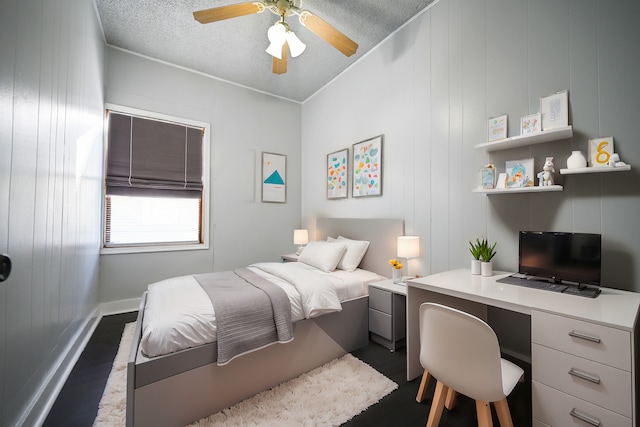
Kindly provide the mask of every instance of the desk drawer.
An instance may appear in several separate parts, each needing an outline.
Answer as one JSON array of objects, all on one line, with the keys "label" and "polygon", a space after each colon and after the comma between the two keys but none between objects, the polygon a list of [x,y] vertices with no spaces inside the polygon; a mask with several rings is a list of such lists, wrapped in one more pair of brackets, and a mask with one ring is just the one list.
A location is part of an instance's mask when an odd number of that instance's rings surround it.
[{"label": "desk drawer", "polygon": [[369,331],[374,333],[388,340],[393,340],[393,333],[392,335],[393,327],[392,316],[390,315],[371,308],[369,308]]},{"label": "desk drawer", "polygon": [[380,289],[370,285],[369,290],[369,307],[388,314],[392,314],[392,300],[393,296],[392,292]]},{"label": "desk drawer", "polygon": [[632,421],[631,419],[587,402],[581,400],[540,383],[534,380],[532,383],[532,404],[533,418],[538,423],[554,427],[566,427],[570,426],[581,427],[597,426],[602,427],[632,427]]},{"label": "desk drawer", "polygon": [[552,349],[533,343],[532,348],[532,379],[567,393],[628,417],[632,417],[632,395],[631,372],[625,371]]},{"label": "desk drawer", "polygon": [[629,332],[621,330],[574,319],[532,310],[531,329],[531,336],[532,342],[536,343],[621,369],[631,371],[631,337]]}]

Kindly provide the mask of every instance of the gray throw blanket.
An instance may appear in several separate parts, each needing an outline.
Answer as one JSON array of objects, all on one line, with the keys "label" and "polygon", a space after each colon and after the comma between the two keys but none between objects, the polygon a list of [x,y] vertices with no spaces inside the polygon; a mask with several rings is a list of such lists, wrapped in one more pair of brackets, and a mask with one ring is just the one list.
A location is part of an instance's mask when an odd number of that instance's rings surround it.
[{"label": "gray throw blanket", "polygon": [[281,288],[246,268],[241,268],[234,271],[193,275],[209,297],[213,305],[217,326],[218,365],[224,365],[237,356],[259,349],[276,342],[285,343],[293,340],[293,328],[291,320],[291,308],[288,296]]}]

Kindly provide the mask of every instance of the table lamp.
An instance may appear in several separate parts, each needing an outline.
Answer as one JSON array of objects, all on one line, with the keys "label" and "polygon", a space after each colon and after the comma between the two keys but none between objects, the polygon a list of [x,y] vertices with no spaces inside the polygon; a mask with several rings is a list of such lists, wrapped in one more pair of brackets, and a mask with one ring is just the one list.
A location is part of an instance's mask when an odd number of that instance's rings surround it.
[{"label": "table lamp", "polygon": [[397,240],[397,257],[401,258],[405,258],[407,261],[407,277],[408,279],[412,278],[409,267],[410,259],[413,258],[418,257],[420,252],[419,243],[419,236],[400,236]]},{"label": "table lamp", "polygon": [[294,232],[294,244],[299,245],[297,250],[296,251],[296,255],[300,255],[305,245],[309,242],[308,235],[308,230],[304,229],[295,229]]}]

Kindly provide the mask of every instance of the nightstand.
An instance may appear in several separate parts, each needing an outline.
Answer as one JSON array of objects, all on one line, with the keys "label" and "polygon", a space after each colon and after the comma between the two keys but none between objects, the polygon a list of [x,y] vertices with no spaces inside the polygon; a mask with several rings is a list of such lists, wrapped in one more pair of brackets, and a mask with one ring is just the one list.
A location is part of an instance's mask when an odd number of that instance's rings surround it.
[{"label": "nightstand", "polygon": [[370,340],[376,342],[393,351],[405,345],[406,321],[406,285],[394,284],[392,280],[385,280],[369,284],[369,324]]},{"label": "nightstand", "polygon": [[296,262],[298,259],[299,257],[300,256],[294,253],[289,254],[281,255],[281,260],[283,263],[286,262]]}]

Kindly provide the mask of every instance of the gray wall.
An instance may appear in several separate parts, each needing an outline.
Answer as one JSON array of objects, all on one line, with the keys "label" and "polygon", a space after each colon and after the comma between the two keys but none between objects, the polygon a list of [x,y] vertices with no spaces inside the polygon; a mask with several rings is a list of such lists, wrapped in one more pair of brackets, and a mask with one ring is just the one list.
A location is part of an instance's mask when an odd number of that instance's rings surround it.
[{"label": "gray wall", "polygon": [[[406,233],[420,235],[422,256],[412,264],[412,272],[427,274],[469,266],[468,241],[484,235],[498,244],[493,269],[517,270],[518,230],[524,229],[602,233],[603,239],[603,285],[640,292],[640,226],[637,219],[640,208],[640,148],[636,123],[640,113],[640,57],[638,53],[640,4],[634,0],[595,1],[572,0],[554,1],[524,0],[441,0],[382,44],[319,93],[303,103],[302,126],[303,192],[302,223],[310,228],[318,216],[343,216],[398,217],[406,219]],[[505,161],[533,157],[539,172],[546,156],[554,156],[556,170],[566,167],[566,160],[573,150],[587,151],[587,139],[613,135],[616,150],[633,168],[630,172],[565,176],[555,175],[565,191],[554,193],[485,196],[470,191],[478,185],[477,170],[490,162],[503,172]],[[565,88],[570,93],[570,121],[575,132],[572,139],[490,153],[473,147],[486,141],[486,118],[504,113],[509,114],[509,137],[519,134],[519,117],[539,111],[539,98]],[[379,134],[385,134],[382,198],[326,200],[325,180],[326,154]]]},{"label": "gray wall", "polygon": [[85,0],[3,1],[0,16],[0,253],[10,253],[13,260],[13,272],[8,280],[0,284],[0,425],[7,426],[24,421],[27,426],[36,424],[34,419],[21,419],[27,408],[36,407],[32,414],[43,413],[37,402],[41,392],[44,402],[55,393],[45,385],[54,385],[63,373],[55,371],[73,346],[80,348],[76,339],[97,315],[98,267],[100,242],[103,108],[103,44],[97,19],[92,3]]},{"label": "gray wall", "polygon": [[[211,123],[211,173],[210,248],[206,250],[113,255],[102,255],[100,270],[100,301],[107,302],[140,298],[149,283],[169,277],[198,272],[227,270],[266,260],[278,261],[280,254],[294,252],[293,229],[300,227],[301,185],[300,139],[301,105],[160,63],[121,50],[107,48],[105,94],[106,102]],[[263,151],[287,155],[287,202],[283,203],[261,203],[261,155]]]}]

